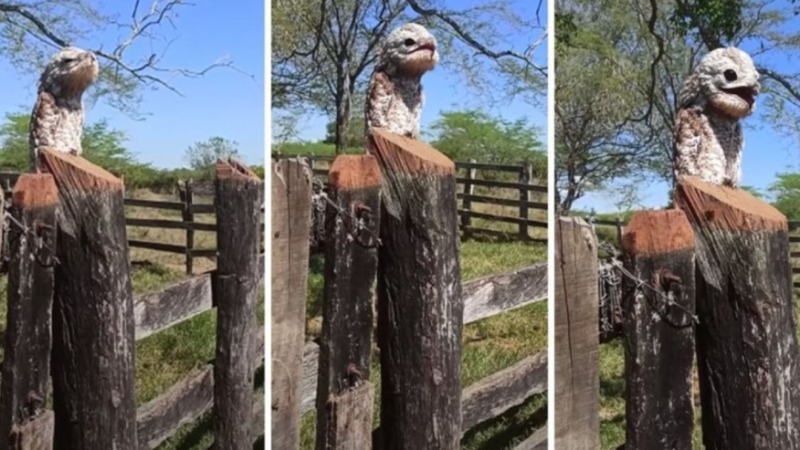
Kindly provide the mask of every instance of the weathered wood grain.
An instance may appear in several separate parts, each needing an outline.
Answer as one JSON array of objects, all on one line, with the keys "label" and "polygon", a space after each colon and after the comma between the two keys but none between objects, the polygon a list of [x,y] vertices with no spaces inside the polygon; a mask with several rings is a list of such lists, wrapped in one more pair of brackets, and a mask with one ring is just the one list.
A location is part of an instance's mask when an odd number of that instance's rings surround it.
[{"label": "weathered wood grain", "polygon": [[157,292],[139,295],[134,298],[134,314],[136,326],[136,339],[139,340],[173,326],[178,323],[187,320],[212,308],[212,290],[211,273],[206,273],[172,284]]},{"label": "weathered wood grain", "polygon": [[300,413],[303,415],[316,408],[318,373],[320,350],[319,345],[313,342],[309,342],[304,345],[303,352],[302,374],[301,385],[301,404]]},{"label": "weathered wood grain", "polygon": [[195,420],[206,411],[212,407],[214,400],[213,365],[209,364],[196,370],[174,385],[158,397],[141,406],[137,412],[137,426],[140,450],[149,450],[154,449],[164,441],[173,435],[178,428]]},{"label": "weathered wood grain", "polygon": [[251,417],[250,434],[253,441],[255,441],[260,437],[265,435],[265,393],[256,393],[255,399],[253,405]]},{"label": "weathered wood grain", "polygon": [[215,449],[243,449],[251,446],[253,441],[250,435],[250,420],[253,392],[253,377],[256,366],[253,362],[253,353],[255,349],[256,311],[258,301],[260,237],[260,207],[264,200],[263,182],[244,165],[234,159],[220,160],[216,164],[216,184],[215,201],[217,232],[217,267],[213,275],[212,294],[217,311],[216,346],[214,365],[214,425]]},{"label": "weathered wood grain", "polygon": [[[0,448],[21,449],[22,441],[17,437],[12,436],[12,430],[44,413],[44,407],[50,386],[50,372],[52,303],[54,291],[54,251],[56,247],[56,209],[58,205],[58,191],[51,174],[24,174],[19,179],[14,190],[11,214],[16,219],[9,230],[8,302],[2,368],[2,382],[0,392]],[[20,226],[32,231],[26,233]]]},{"label": "weathered wood grain", "polygon": [[661,211],[643,211],[634,214],[622,237],[625,268],[636,277],[649,283],[656,291],[643,287],[639,288],[637,282],[626,277],[623,281],[623,299],[625,346],[625,368],[626,442],[627,448],[646,450],[693,450],[694,413],[692,383],[694,356],[694,335],[693,320],[695,291],[694,233],[683,211],[673,209]]},{"label": "weathered wood grain", "polygon": [[379,162],[383,178],[378,277],[378,335],[381,363],[381,424],[380,448],[391,450],[431,448],[452,450],[459,449],[461,434],[461,341],[463,321],[463,304],[458,246],[455,169],[452,161],[425,143],[393,134],[381,129],[372,129],[369,135],[368,150]]},{"label": "weathered wood grain", "polygon": [[34,418],[26,422],[14,425],[11,432],[11,440],[10,448],[17,450],[53,450],[54,422],[53,412],[50,410],[45,410]]},{"label": "weathered wood grain", "polygon": [[121,181],[83,158],[47,149],[41,153],[42,165],[53,177],[58,188],[60,200],[57,240],[57,255],[59,262],[55,268],[55,293],[53,307],[53,347],[52,370],[55,422],[54,449],[108,450],[133,450],[137,448],[135,420],[134,372],[135,330],[123,201],[124,186]]},{"label": "weathered wood grain", "polygon": [[[519,215],[520,219],[529,219],[529,214],[528,203],[530,193],[528,189],[521,188],[519,191]],[[519,182],[521,186],[529,185],[532,177],[532,165],[530,161],[525,161],[519,173]],[[519,232],[521,240],[526,241],[529,239],[528,228],[527,222],[519,222]]]},{"label": "weathered wood grain", "polygon": [[462,294],[464,298],[464,323],[470,323],[502,312],[506,312],[547,298],[547,264],[543,263],[510,272],[478,278],[464,283],[462,289]]},{"label": "weathered wood grain", "polygon": [[[374,399],[374,390],[370,381],[363,381],[357,386],[346,389],[338,394],[334,394],[326,401],[324,406],[328,420],[324,431],[327,435],[324,439],[327,446],[323,449],[352,450],[368,450],[372,448],[372,426]],[[320,448],[318,438],[316,448]]]},{"label": "weathered wood grain", "polygon": [[[372,417],[371,392],[350,391],[356,384],[370,379],[373,323],[373,305],[377,269],[381,173],[375,157],[367,155],[339,155],[330,169],[330,200],[336,207],[328,207],[325,228],[325,278],[322,307],[322,326],[317,393],[317,433],[316,448],[320,450],[358,448],[368,450],[370,441],[356,441],[359,437],[370,436]],[[347,411],[346,408],[363,408],[369,399],[369,415],[356,411]],[[358,230],[358,220],[362,221],[364,229]]]},{"label": "weathered wood grain", "polygon": [[674,203],[686,213],[695,233],[697,275],[696,300],[699,323],[696,329],[697,358],[702,410],[703,442],[707,450],[755,450],[800,448],[800,391],[795,387],[800,371],[795,303],[793,298],[787,220],[779,211],[743,190],[712,185],[695,178],[679,179]]},{"label": "weathered wood grain", "polygon": [[272,395],[271,415],[272,419],[271,448],[294,449],[299,447],[301,390],[303,363],[302,355],[305,330],[305,311],[309,250],[308,238],[310,233],[311,185],[309,168],[298,161],[292,160],[282,160],[273,165],[272,176],[272,265],[271,286],[272,291],[271,357]]},{"label": "weathered wood grain", "polygon": [[548,427],[546,423],[544,426],[538,429],[529,437],[513,449],[515,450],[548,450],[547,441]]},{"label": "weathered wood grain", "polygon": [[580,218],[560,217],[556,223],[555,274],[555,389],[554,398],[558,399],[555,408],[555,448],[567,450],[599,449],[599,363],[597,255],[596,241],[590,227]]},{"label": "weathered wood grain", "polygon": [[[212,408],[214,396],[214,387],[213,364],[208,364],[190,373],[159,396],[137,409],[137,427],[141,450],[151,450],[156,448],[165,440],[175,434],[181,426],[194,420]],[[253,403],[253,416],[248,416],[248,425],[251,432],[259,426],[263,435],[263,409],[259,412],[258,405]],[[254,333],[252,340],[257,343],[260,335],[262,349],[264,328],[262,327]],[[252,361],[253,366],[258,366],[264,358],[263,354],[254,353]],[[254,424],[258,419],[255,414],[261,414],[260,425]],[[263,404],[263,394],[256,393],[256,400],[260,396]],[[259,434],[251,434],[252,438],[256,438]],[[253,396],[251,386],[251,402]]]},{"label": "weathered wood grain", "polygon": [[[546,264],[539,264],[511,272],[476,279],[463,283],[462,288],[465,304],[464,325],[534,302],[544,300],[543,296],[547,289],[547,282],[546,277],[547,271]],[[302,386],[302,397],[301,415],[314,409],[316,396],[316,386],[318,374],[319,346],[312,342],[308,342],[304,348]],[[518,289],[517,286],[525,286],[525,289]],[[544,279],[540,278],[543,274]]]},{"label": "weathered wood grain", "polygon": [[478,424],[498,416],[513,407],[523,403],[529,396],[547,391],[547,351],[528,357],[504,370],[497,372],[465,388],[462,395],[462,429],[466,431]]},{"label": "weathered wood grain", "polygon": [[[186,252],[185,257],[186,273],[190,276],[193,272],[193,256],[192,251],[194,248],[194,231],[199,224],[194,223],[194,216],[191,209],[194,197],[191,180],[187,182],[179,183],[179,198],[184,204],[184,208],[182,212],[182,221],[188,225],[186,229]],[[201,224],[204,225],[210,225],[210,231],[216,231],[216,224]]]},{"label": "weathered wood grain", "polygon": [[136,248],[141,248],[159,251],[163,252],[184,254],[186,251],[186,247],[172,244],[166,244],[162,243],[136,240],[128,240],[128,246]]}]

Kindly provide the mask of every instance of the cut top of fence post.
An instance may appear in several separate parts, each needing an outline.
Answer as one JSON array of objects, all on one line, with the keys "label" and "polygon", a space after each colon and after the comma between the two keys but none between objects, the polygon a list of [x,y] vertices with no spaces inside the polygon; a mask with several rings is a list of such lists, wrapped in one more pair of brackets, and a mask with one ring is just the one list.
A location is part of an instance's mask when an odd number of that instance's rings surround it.
[{"label": "cut top of fence post", "polygon": [[364,159],[363,155],[347,155],[343,154],[335,159],[329,171],[329,183],[332,188],[347,190],[380,186],[381,182],[381,172],[376,159],[372,157]]},{"label": "cut top of fence post", "polygon": [[106,170],[79,156],[74,155],[45,148],[39,153],[42,160],[42,167],[46,168],[53,176],[60,189],[64,189],[80,191],[115,191],[124,189],[122,181]]},{"label": "cut top of fence post", "polygon": [[622,245],[626,253],[634,255],[658,255],[691,248],[695,245],[694,233],[683,211],[673,209],[661,211],[657,214],[634,214],[627,226],[622,241]]},{"label": "cut top of fence post", "polygon": [[788,223],[786,217],[774,207],[758,199],[747,191],[742,189],[734,189],[705,182],[696,177],[680,177],[676,189],[675,204],[686,212],[692,221],[701,221],[712,228],[717,229],[736,231],[747,231],[788,230]]},{"label": "cut top of fence post", "polygon": [[260,181],[260,178],[251,170],[241,162],[233,158],[225,159],[219,158],[216,164],[216,173],[218,179],[228,179],[249,180]]},{"label": "cut top of fence post", "polygon": [[12,200],[14,205],[21,208],[34,208],[48,206],[58,203],[58,191],[52,175],[48,174],[43,174],[40,176],[21,176],[14,187]]},{"label": "cut top of fence post", "polygon": [[368,150],[379,159],[381,166],[390,168],[396,172],[411,174],[434,174],[455,175],[455,164],[448,157],[424,142],[392,133],[380,128],[374,128],[369,131]]}]

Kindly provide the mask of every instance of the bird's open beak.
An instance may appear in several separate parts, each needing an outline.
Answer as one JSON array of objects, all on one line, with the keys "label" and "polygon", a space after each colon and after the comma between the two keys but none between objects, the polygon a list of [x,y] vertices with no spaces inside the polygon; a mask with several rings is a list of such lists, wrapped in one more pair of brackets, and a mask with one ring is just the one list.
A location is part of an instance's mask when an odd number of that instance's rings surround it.
[{"label": "bird's open beak", "polygon": [[761,87],[757,84],[752,86],[745,86],[727,89],[721,89],[725,92],[729,94],[735,95],[741,98],[751,107],[754,105],[755,99],[758,95]]},{"label": "bird's open beak", "polygon": [[432,53],[435,52],[436,48],[434,44],[429,42],[430,43],[425,43],[419,46],[414,52],[416,52],[424,50],[428,50],[432,52]]}]

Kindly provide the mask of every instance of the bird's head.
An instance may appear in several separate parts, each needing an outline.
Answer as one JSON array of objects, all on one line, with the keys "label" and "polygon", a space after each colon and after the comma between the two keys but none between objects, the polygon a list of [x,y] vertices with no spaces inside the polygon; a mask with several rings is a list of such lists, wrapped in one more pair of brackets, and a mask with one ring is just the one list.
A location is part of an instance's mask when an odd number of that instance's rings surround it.
[{"label": "bird's head", "polygon": [[44,70],[39,81],[39,90],[56,91],[52,94],[79,96],[91,85],[97,80],[99,70],[97,58],[92,52],[75,47],[64,47],[51,58]]},{"label": "bird's head", "polygon": [[750,115],[755,111],[756,105],[755,101],[760,91],[759,74],[750,56],[740,49],[733,47],[715,49],[708,53],[700,62],[693,73],[687,81],[681,94],[684,98],[682,102],[690,103],[698,96],[706,100],[715,110],[734,118],[740,118]]},{"label": "bird's head", "polygon": [[388,68],[392,67],[400,74],[419,76],[433,69],[438,62],[439,56],[435,37],[423,26],[415,23],[408,23],[397,28],[388,35],[380,55],[379,65]]}]

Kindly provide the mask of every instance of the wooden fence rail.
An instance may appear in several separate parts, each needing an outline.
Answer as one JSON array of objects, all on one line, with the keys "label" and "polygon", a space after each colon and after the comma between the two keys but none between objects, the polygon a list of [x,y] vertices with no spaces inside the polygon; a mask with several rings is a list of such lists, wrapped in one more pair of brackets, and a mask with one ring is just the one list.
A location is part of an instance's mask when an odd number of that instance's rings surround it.
[{"label": "wooden fence rail", "polygon": [[[262,206],[263,184],[250,178],[252,196],[246,201],[251,211],[247,223],[230,216],[235,212],[220,210],[221,222],[243,224],[231,234],[237,236],[235,247],[220,245],[221,258],[228,254],[249,268],[220,265],[224,273],[213,271],[175,283],[157,292],[131,297],[129,282],[107,283],[110,287],[102,289],[103,283],[117,277],[128,264],[124,247],[106,245],[106,253],[69,242],[55,243],[43,234],[48,247],[54,245],[60,262],[54,266],[56,283],[54,310],[58,310],[58,320],[63,320],[65,298],[79,298],[83,301],[69,306],[71,315],[83,314],[82,322],[70,321],[70,339],[65,341],[64,325],[54,326],[53,343],[59,354],[54,360],[53,411],[44,409],[44,401],[50,392],[31,375],[44,373],[51,351],[45,339],[49,333],[49,314],[44,297],[53,294],[46,279],[48,258],[40,252],[34,260],[24,257],[26,249],[18,246],[35,240],[16,239],[11,249],[10,283],[24,288],[9,290],[9,316],[6,330],[3,389],[0,393],[0,448],[14,442],[9,448],[39,449],[52,448],[53,442],[83,448],[154,449],[179,429],[213,407],[216,390],[225,388],[224,382],[215,382],[215,372],[223,371],[231,381],[244,376],[245,383],[237,382],[237,386],[252,386],[242,394],[223,394],[235,411],[215,410],[215,422],[225,421],[229,430],[215,430],[215,440],[224,446],[229,441],[236,448],[249,447],[263,432],[264,408],[263,395],[254,395],[253,371],[264,359],[263,327],[256,328],[255,294],[264,269],[264,255],[259,253],[259,230],[251,212]],[[136,409],[133,398],[133,343],[215,307],[228,310],[219,313],[234,320],[218,320],[216,359],[193,372],[158,396]],[[82,159],[63,154],[44,152],[46,164],[53,175],[26,175],[22,177],[52,177],[59,191],[55,195],[75,206],[74,192],[85,202],[109,201],[115,213],[111,219],[95,217],[90,220],[108,220],[108,226],[117,226],[124,233],[123,204],[119,181],[106,172]],[[47,198],[30,194],[31,183],[21,182],[12,192],[20,208],[31,202],[47,207]],[[126,320],[107,320],[108,326],[123,327],[109,331],[96,325],[92,328],[86,323],[107,309]],[[230,273],[237,279],[246,279],[245,272],[250,275],[244,290],[211,288]],[[93,297],[71,293],[76,287],[65,282],[65,276],[92,287]],[[104,297],[118,303],[118,309],[93,306],[91,314],[81,313],[85,302],[104,303]],[[87,177],[99,178],[91,186],[107,186],[111,193],[101,190],[84,193],[79,182]],[[39,356],[30,358],[18,352],[14,346],[20,332],[25,332],[29,343],[25,351]],[[71,236],[81,224],[73,217],[73,223],[59,224],[67,228],[59,236]],[[18,417],[22,401],[26,402],[39,402],[30,405],[32,416]],[[101,383],[129,383],[130,389],[116,388],[97,389]],[[234,189],[232,204],[248,190]],[[106,348],[113,332],[118,338],[114,348]],[[24,400],[12,389],[15,385],[26,392]],[[220,346],[237,346],[246,350],[233,352]],[[30,285],[30,270],[38,280],[36,286]],[[17,307],[26,304],[40,305],[33,310]],[[109,294],[111,289],[124,289],[128,293]],[[86,263],[71,263],[80,255]],[[14,299],[20,296],[27,297],[22,304]],[[66,409],[72,419],[60,417]],[[120,360],[111,366],[110,355]],[[94,233],[105,228],[94,224]],[[249,234],[251,239],[241,240],[242,234]],[[103,358],[103,363],[94,362],[91,358]],[[30,389],[39,385],[39,394]],[[220,351],[227,354],[226,358],[219,358]],[[93,277],[91,284],[84,280]]]},{"label": "wooden fence rail", "polygon": [[[546,202],[547,186],[533,185],[533,167],[529,161],[517,165],[507,164],[489,164],[470,161],[468,162],[454,162],[457,173],[455,180],[457,185],[462,187],[457,193],[457,199],[462,201],[458,213],[460,222],[459,227],[464,237],[480,235],[490,237],[507,238],[517,238],[521,240],[544,240],[530,237],[530,227],[547,229],[547,220],[530,219],[530,210],[546,212],[548,208]],[[300,157],[312,168],[313,175],[320,177],[327,177],[334,157],[309,155]],[[481,227],[474,227],[472,219],[480,219],[490,222],[507,223],[517,225],[517,234]],[[519,212],[514,216],[476,211],[475,205],[490,205],[516,208]],[[514,198],[507,198],[489,195],[475,194],[475,187],[481,187],[517,191]],[[517,182],[478,178],[478,171],[492,172],[517,176]],[[319,167],[316,163],[323,163],[326,167]],[[537,194],[540,201],[532,199]],[[458,176],[461,172],[465,176]],[[286,159],[281,157],[276,160]]]}]

